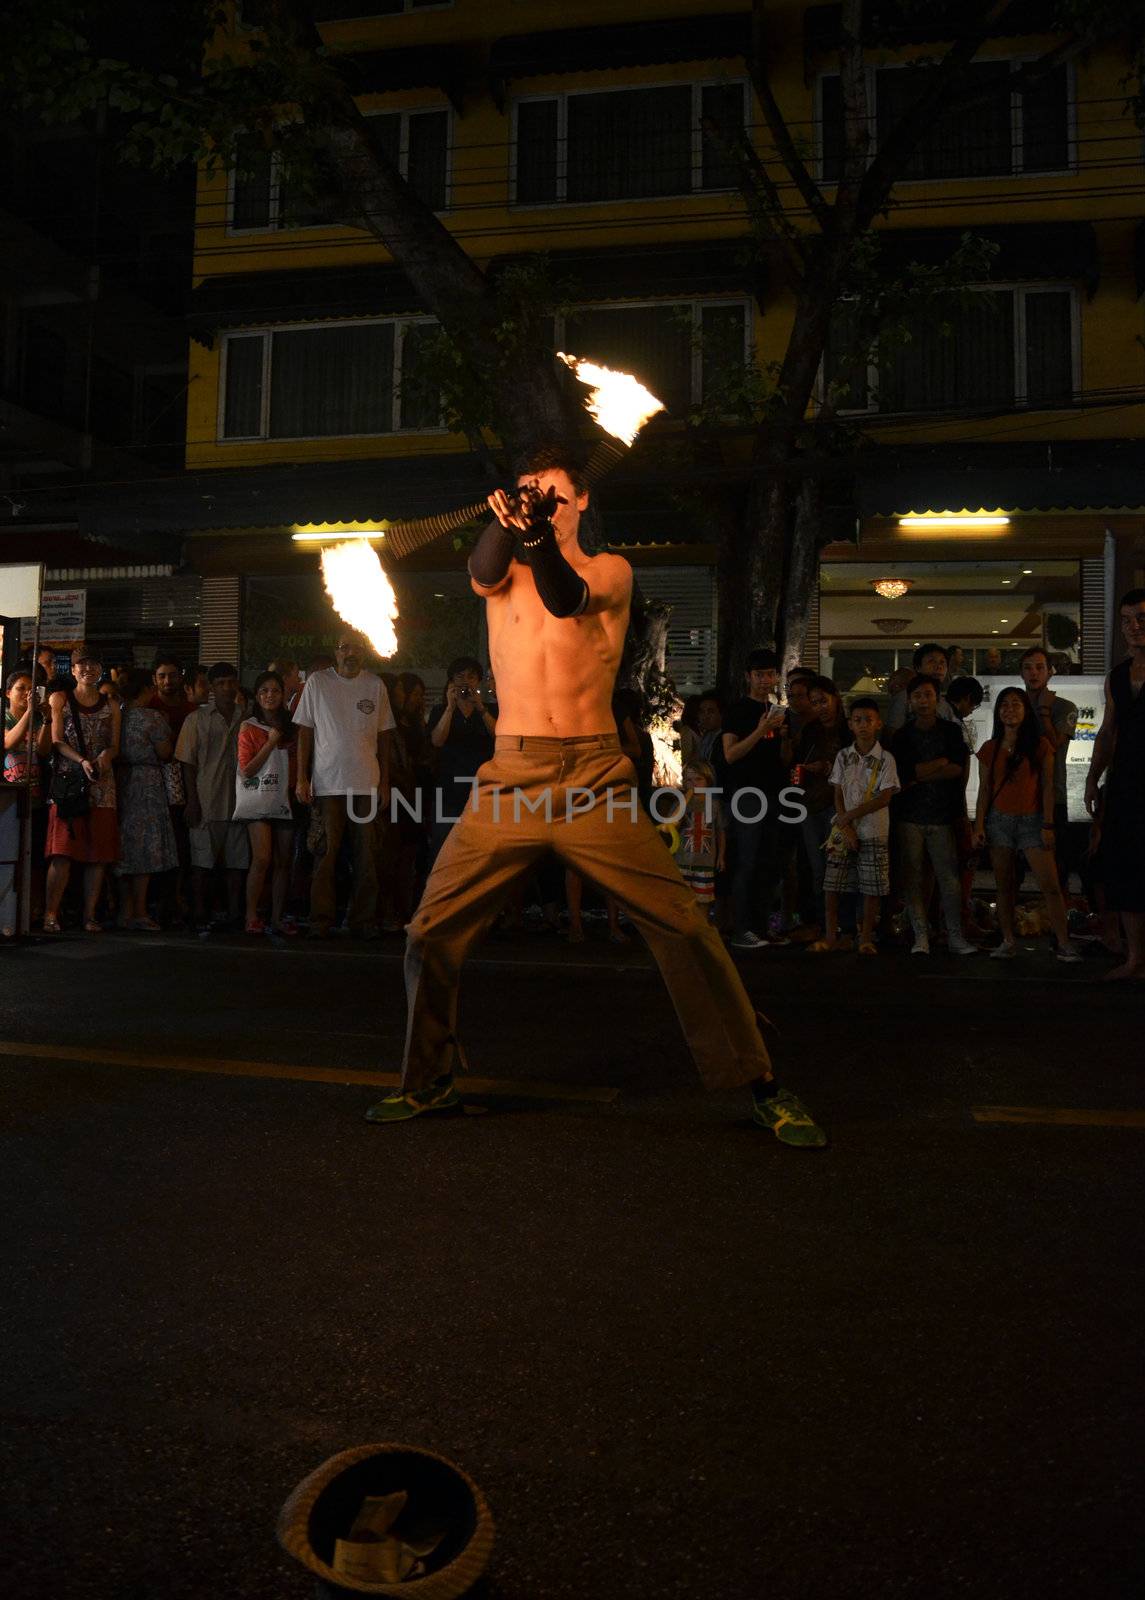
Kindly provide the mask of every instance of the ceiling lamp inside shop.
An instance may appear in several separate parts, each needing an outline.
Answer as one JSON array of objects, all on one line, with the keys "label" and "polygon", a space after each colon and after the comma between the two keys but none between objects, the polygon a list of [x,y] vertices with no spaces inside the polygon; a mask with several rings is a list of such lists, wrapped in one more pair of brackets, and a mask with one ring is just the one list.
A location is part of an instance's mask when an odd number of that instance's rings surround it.
[{"label": "ceiling lamp inside shop", "polygon": [[874,626],[884,633],[889,634],[898,634],[904,631],[909,626],[912,619],[908,617],[883,616],[871,619]]},{"label": "ceiling lamp inside shop", "polygon": [[898,578],[884,578],[872,580],[872,588],[882,597],[889,600],[898,599],[905,595],[912,586],[913,580]]}]

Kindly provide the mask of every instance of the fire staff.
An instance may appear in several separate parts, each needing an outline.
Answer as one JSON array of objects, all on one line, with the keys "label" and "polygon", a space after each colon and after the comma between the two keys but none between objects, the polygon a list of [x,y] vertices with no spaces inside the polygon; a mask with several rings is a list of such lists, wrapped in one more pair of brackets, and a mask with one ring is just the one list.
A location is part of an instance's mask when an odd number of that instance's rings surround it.
[{"label": "fire staff", "polygon": [[610,701],[627,629],[632,583],[631,567],[616,554],[587,555],[577,540],[589,492],[576,464],[556,449],[540,451],[525,463],[519,500],[499,491],[488,497],[494,516],[468,564],[473,587],[486,601],[491,660],[500,706],[494,757],[480,770],[473,795],[441,851],[409,928],[405,968],[409,1017],[400,1091],[369,1108],[371,1122],[394,1123],[458,1105],[458,982],[463,961],[519,879],[548,850],[624,904],[660,967],[699,1073],[708,1088],[750,1087],[754,1121],[790,1146],[822,1146],[826,1137],[797,1096],[778,1087],[753,1007],[722,941],[696,903],[650,819],[635,805],[635,770],[619,747]]}]

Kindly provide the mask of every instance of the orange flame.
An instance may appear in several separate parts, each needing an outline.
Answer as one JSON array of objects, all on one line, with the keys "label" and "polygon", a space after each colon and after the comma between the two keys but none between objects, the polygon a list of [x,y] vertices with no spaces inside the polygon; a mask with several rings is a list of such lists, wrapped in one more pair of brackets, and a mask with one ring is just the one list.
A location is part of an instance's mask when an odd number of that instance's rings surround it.
[{"label": "orange flame", "polygon": [[381,658],[389,658],[397,651],[398,643],[394,623],[398,614],[395,593],[377,555],[367,538],[349,540],[325,547],[321,552],[321,563],[325,589],[338,615],[348,624],[367,638]]},{"label": "orange flame", "polygon": [[558,356],[591,391],[586,401],[586,407],[604,431],[630,446],[640,430],[650,418],[665,409],[664,405],[631,374],[617,372],[588,360],[557,351]]}]

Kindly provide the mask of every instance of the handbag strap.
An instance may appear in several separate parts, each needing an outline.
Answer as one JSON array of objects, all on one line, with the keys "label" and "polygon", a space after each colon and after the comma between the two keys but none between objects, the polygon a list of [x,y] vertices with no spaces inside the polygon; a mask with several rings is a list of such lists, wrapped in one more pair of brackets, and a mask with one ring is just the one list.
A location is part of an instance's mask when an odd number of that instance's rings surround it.
[{"label": "handbag strap", "polygon": [[82,719],[79,705],[73,693],[69,692],[67,698],[72,714],[73,725],[76,736],[76,745],[82,760],[88,760],[82,724]]}]

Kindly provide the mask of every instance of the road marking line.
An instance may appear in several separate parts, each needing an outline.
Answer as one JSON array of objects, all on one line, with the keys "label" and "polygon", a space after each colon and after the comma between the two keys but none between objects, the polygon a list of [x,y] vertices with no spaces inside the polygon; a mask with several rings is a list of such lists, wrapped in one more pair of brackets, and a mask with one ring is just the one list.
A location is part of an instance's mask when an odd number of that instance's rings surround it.
[{"label": "road marking line", "polygon": [[[0,1041],[0,1055],[154,1070],[190,1072],[238,1077],[330,1083],[346,1086],[397,1088],[400,1082],[398,1074],[254,1061],[170,1056],[151,1056],[93,1048]],[[463,1093],[532,1099],[613,1104],[621,1091],[611,1086],[567,1085],[527,1080],[508,1080],[463,1076],[458,1081]]]},{"label": "road marking line", "polygon": [[1145,1127],[1145,1110],[1103,1110],[1010,1106],[984,1106],[971,1108],[975,1122],[986,1123],[1040,1124],[1076,1126]]}]

